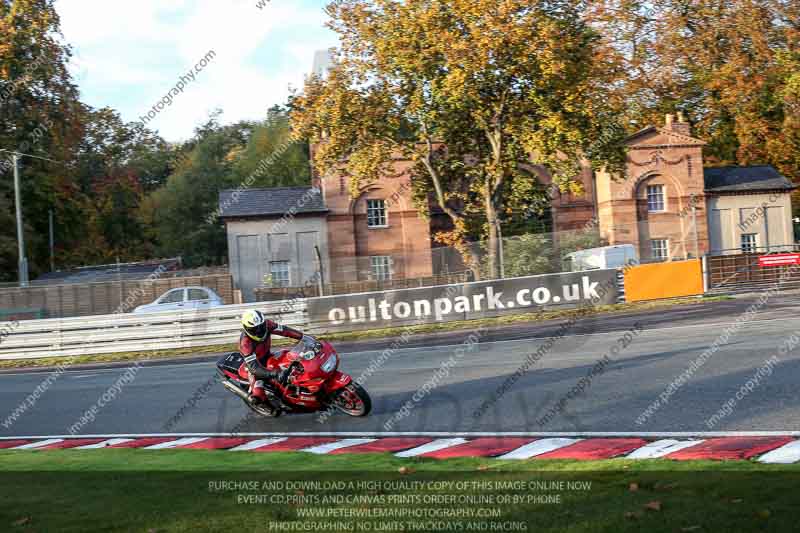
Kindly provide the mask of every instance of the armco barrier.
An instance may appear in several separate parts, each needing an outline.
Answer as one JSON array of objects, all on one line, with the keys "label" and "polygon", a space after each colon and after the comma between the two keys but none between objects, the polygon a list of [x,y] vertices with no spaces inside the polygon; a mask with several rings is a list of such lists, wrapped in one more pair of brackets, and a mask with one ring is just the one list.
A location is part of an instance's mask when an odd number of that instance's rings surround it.
[{"label": "armco barrier", "polygon": [[426,324],[492,317],[538,309],[543,309],[613,304],[618,302],[619,290],[618,273],[616,269],[552,274],[458,284],[324,297],[307,299],[308,322],[313,329],[321,331],[358,330],[400,326],[410,324]]},{"label": "armco barrier", "polygon": [[625,273],[624,283],[626,300],[630,302],[699,295],[704,294],[702,267],[701,260],[697,259],[689,260],[648,264],[631,267]]},{"label": "armco barrier", "polygon": [[622,293],[617,269],[555,274],[440,286],[305,299],[224,306],[207,310],[145,314],[120,314],[0,323],[0,359],[27,359],[195,347],[236,342],[241,316],[245,310],[257,308],[281,323],[314,333],[342,330],[358,330],[489,317],[535,309],[601,305],[617,303]]},{"label": "armco barrier", "polygon": [[249,309],[260,309],[281,323],[302,329],[306,327],[305,303],[301,301],[287,302],[272,302],[225,306],[204,310],[143,314],[121,314],[63,318],[0,323],[5,333],[0,339],[0,359],[26,359],[48,357],[71,356],[205,346],[237,342],[242,312]]}]

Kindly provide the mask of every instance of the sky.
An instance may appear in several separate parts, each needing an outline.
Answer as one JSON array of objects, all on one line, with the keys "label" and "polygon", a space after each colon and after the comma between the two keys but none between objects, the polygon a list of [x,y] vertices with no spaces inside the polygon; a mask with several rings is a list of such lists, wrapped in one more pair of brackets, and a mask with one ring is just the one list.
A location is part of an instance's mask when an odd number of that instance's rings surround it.
[{"label": "sky", "polygon": [[324,27],[327,18],[323,10],[327,0],[141,0],[135,2],[100,0],[55,0],[64,38],[73,48],[74,55],[70,68],[81,91],[82,101],[94,107],[113,107],[129,122],[140,120],[184,77],[212,50],[215,55],[185,88],[147,124],[169,141],[176,142],[190,138],[195,127],[206,121],[210,112],[218,108],[223,110],[222,121],[228,123],[246,119],[262,119],[271,105],[285,103],[291,87],[301,89],[304,77],[311,71],[315,51],[337,46],[336,34]]}]

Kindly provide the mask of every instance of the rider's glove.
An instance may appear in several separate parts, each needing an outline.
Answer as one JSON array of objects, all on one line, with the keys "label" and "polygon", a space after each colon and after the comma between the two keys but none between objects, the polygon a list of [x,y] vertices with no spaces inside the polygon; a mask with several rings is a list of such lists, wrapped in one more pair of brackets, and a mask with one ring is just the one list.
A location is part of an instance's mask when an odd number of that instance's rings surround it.
[{"label": "rider's glove", "polygon": [[280,384],[284,386],[288,383],[288,379],[291,375],[293,370],[293,366],[289,366],[289,367],[283,370],[278,374],[278,378],[277,378]]}]

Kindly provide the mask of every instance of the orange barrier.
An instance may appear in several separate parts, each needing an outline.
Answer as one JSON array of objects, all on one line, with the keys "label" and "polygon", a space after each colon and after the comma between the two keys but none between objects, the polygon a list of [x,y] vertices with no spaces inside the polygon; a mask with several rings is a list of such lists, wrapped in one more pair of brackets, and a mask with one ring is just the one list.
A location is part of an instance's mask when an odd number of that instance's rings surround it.
[{"label": "orange barrier", "polygon": [[704,293],[703,285],[701,260],[697,259],[692,260],[658,263],[639,265],[626,270],[624,280],[626,301],[631,302],[687,296],[700,295]]}]

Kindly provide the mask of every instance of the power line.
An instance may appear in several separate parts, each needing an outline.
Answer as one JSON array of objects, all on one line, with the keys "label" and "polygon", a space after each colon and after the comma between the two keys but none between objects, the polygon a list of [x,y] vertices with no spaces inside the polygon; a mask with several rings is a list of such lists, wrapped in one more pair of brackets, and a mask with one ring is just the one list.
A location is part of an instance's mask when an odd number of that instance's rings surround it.
[{"label": "power line", "polygon": [[55,163],[66,164],[62,161],[58,161],[51,159],[45,157],[28,154],[23,153],[12,150],[0,149],[0,152],[4,152],[19,156],[31,157],[32,158],[39,159]]}]

